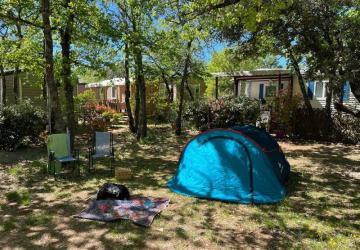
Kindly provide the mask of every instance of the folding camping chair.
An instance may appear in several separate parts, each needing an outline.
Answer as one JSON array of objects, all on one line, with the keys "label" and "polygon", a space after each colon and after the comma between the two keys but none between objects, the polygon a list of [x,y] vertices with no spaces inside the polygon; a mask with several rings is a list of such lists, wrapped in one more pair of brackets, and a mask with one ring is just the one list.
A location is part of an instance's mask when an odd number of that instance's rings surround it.
[{"label": "folding camping chair", "polygon": [[47,142],[48,158],[48,172],[54,175],[55,179],[60,172],[63,164],[68,164],[73,166],[73,172],[77,171],[77,175],[81,174],[80,173],[79,164],[79,151],[75,150],[71,153],[70,144],[70,138],[68,134],[62,133],[64,134],[53,134],[49,135]]},{"label": "folding camping chair", "polygon": [[114,149],[113,142],[113,134],[110,132],[95,132],[95,136],[93,140],[93,146],[89,148],[89,160],[88,164],[89,168],[89,173],[93,168],[94,170],[94,160],[106,158],[110,158],[110,168],[112,171],[113,167],[113,163],[115,159]]}]

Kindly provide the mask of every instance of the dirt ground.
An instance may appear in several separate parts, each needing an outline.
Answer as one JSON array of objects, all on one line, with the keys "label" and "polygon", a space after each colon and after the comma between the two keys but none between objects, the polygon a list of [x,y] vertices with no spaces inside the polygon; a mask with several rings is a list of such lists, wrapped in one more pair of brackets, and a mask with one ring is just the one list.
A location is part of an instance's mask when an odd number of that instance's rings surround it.
[{"label": "dirt ground", "polygon": [[360,239],[360,147],[348,145],[301,142],[279,142],[291,166],[291,171],[287,197],[283,202],[273,205],[243,205],[206,200],[177,195],[166,188],[166,183],[176,171],[178,157],[183,144],[189,139],[191,133],[179,138],[174,136],[169,127],[151,127],[149,137],[145,142],[139,143],[124,129],[115,131],[115,138],[117,165],[133,169],[134,179],[122,183],[128,186],[133,195],[160,197],[168,197],[171,201],[170,205],[156,218],[150,228],[142,228],[126,220],[110,223],[97,222],[72,218],[73,215],[85,209],[101,184],[108,181],[115,181],[105,162],[99,164],[95,173],[89,175],[86,170],[86,140],[78,138],[78,146],[82,152],[82,177],[65,176],[56,182],[53,177],[45,175],[46,161],[46,147],[36,147],[21,149],[16,152],[0,152],[0,248],[5,249],[195,249],[342,249],[359,249]]}]

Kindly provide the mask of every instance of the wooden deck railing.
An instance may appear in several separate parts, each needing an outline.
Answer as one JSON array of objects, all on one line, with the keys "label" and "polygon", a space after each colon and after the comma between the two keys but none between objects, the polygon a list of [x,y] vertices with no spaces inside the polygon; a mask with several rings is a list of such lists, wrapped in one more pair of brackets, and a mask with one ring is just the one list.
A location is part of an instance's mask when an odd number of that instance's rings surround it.
[{"label": "wooden deck railing", "polygon": [[117,112],[123,112],[126,108],[125,102],[121,102],[117,99],[112,99],[114,100],[101,100],[100,99],[99,104],[104,105],[108,107],[109,107]]}]

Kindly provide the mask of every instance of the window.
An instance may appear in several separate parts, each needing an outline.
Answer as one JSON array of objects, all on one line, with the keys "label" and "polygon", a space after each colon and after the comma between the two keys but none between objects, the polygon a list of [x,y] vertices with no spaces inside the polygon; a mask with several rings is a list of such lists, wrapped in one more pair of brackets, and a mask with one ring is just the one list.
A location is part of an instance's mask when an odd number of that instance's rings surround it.
[{"label": "window", "polygon": [[310,99],[313,99],[314,96],[317,99],[321,98],[325,98],[326,96],[326,92],[325,90],[326,86],[326,82],[320,81],[309,81],[307,84],[307,92]]},{"label": "window", "polygon": [[116,87],[112,87],[112,89],[111,93],[112,99],[116,99],[117,97],[117,88]]},{"label": "window", "polygon": [[315,97],[318,98],[323,98],[324,96],[324,83],[320,81],[321,82],[316,82],[315,87]]},{"label": "window", "polygon": [[266,86],[265,89],[265,97],[272,97],[276,96],[276,86],[274,85],[268,85],[270,86]]}]

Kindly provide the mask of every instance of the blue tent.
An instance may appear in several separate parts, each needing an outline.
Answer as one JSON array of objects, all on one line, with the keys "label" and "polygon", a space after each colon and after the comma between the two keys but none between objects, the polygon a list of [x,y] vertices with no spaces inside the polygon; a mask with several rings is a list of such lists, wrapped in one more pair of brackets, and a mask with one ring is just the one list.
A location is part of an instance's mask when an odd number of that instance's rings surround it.
[{"label": "blue tent", "polygon": [[252,126],[243,126],[230,129],[214,129],[206,131],[196,136],[188,142],[184,148],[180,157],[178,168],[174,177],[168,183],[168,187],[173,191],[180,194],[204,198],[243,203],[272,203],[280,201],[284,198],[286,191],[284,185],[288,178],[290,167],[281,150],[277,142],[267,133],[263,130]]}]

